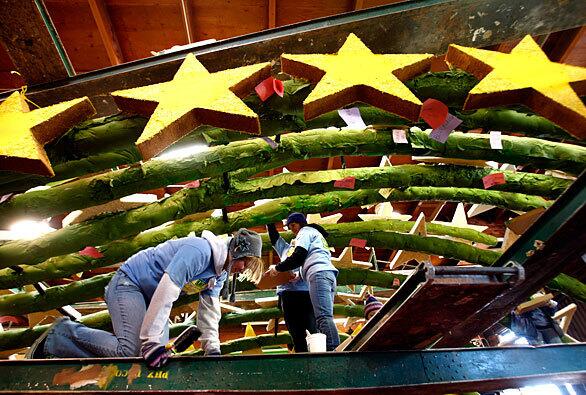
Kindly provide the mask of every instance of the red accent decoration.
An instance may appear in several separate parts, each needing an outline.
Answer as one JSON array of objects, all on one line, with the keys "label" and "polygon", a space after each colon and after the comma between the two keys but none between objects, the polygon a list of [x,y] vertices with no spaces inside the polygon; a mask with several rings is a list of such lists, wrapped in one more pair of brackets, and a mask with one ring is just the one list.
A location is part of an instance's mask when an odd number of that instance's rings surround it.
[{"label": "red accent decoration", "polygon": [[336,180],[334,183],[334,187],[338,188],[353,189],[355,188],[355,177],[350,176],[342,179]]},{"label": "red accent decoration", "polygon": [[355,247],[365,248],[367,244],[367,241],[364,239],[355,238],[351,238],[350,242],[349,243],[350,246]]},{"label": "red accent decoration", "polygon": [[448,113],[448,107],[443,103],[435,99],[428,99],[424,101],[421,109],[420,118],[424,119],[433,129],[440,127],[446,120]]},{"label": "red accent decoration", "polygon": [[273,88],[275,92],[278,96],[283,97],[284,95],[284,86],[282,81],[277,79],[274,79],[273,77]]},{"label": "red accent decoration", "polygon": [[283,82],[272,77],[269,77],[260,83],[254,88],[259,97],[264,103],[267,99],[275,93],[281,97],[283,97],[284,93],[284,87]]},{"label": "red accent decoration", "polygon": [[83,249],[84,250],[79,251],[79,254],[83,256],[87,256],[93,258],[101,258],[104,256],[99,250],[92,246],[88,246]]},{"label": "red accent decoration", "polygon": [[184,188],[198,188],[200,185],[200,180],[197,180],[184,184]]},{"label": "red accent decoration", "polygon": [[394,287],[398,287],[400,286],[400,282],[399,278],[394,278],[393,281],[392,286]]},{"label": "red accent decoration", "polygon": [[487,189],[495,185],[504,184],[506,183],[505,174],[503,173],[494,173],[486,176],[482,178],[484,189]]}]

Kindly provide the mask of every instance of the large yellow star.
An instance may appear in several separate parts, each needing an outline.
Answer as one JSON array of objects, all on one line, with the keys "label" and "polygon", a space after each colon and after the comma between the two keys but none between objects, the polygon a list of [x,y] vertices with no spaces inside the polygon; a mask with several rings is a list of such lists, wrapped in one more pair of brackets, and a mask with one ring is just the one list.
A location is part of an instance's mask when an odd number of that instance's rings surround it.
[{"label": "large yellow star", "polygon": [[282,54],[281,59],[283,72],[307,79],[317,85],[304,102],[304,111],[305,119],[311,119],[328,112],[358,101],[363,102],[417,122],[422,102],[401,82],[428,70],[433,54],[373,54],[356,35],[350,34],[337,54],[312,54],[298,55]]},{"label": "large yellow star", "polygon": [[508,54],[494,51],[451,45],[447,54],[447,61],[483,80],[470,91],[463,109],[472,109],[517,103],[525,105],[537,113],[557,124],[573,135],[580,138],[586,137],[586,107],[578,96],[586,94],[586,68],[562,64],[550,61],[536,42],[528,35]]},{"label": "large yellow star", "polygon": [[211,73],[192,54],[188,54],[172,81],[114,92],[112,94],[119,108],[125,111],[151,116],[136,144],[144,159],[150,159],[197,127],[203,124],[255,134],[260,134],[260,126],[258,116],[239,99],[250,93],[255,86],[270,75],[270,63],[257,64]]},{"label": "large yellow star", "polygon": [[44,145],[59,137],[71,127],[95,114],[95,110],[87,97],[64,102],[31,111],[22,94],[14,91],[0,106],[0,170],[6,170],[39,174],[47,176],[54,176],[54,172],[44,149]]}]

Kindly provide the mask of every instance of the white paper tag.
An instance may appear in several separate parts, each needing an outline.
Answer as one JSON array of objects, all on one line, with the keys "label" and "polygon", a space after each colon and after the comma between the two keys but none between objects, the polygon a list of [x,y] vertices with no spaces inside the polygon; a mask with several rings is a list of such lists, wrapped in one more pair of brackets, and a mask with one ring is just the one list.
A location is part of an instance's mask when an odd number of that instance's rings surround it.
[{"label": "white paper tag", "polygon": [[346,109],[339,109],[338,112],[340,116],[348,126],[350,128],[362,130],[362,129],[366,129],[367,125],[364,122],[362,118],[358,107],[354,107]]},{"label": "white paper tag", "polygon": [[408,144],[408,142],[405,131],[401,129],[393,129],[392,132],[393,139],[394,143],[399,144]]},{"label": "white paper tag", "polygon": [[490,145],[492,149],[503,149],[502,142],[501,132],[499,131],[490,131],[490,135],[489,139],[490,141]]}]

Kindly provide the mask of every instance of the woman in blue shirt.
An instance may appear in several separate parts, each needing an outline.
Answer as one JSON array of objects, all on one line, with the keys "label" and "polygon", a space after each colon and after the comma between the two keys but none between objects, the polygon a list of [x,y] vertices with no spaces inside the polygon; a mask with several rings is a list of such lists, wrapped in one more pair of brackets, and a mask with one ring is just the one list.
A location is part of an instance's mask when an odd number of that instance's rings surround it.
[{"label": "woman in blue shirt", "polygon": [[[316,333],[316,324],[311,301],[307,282],[300,278],[299,272],[299,268],[292,271],[297,277],[290,282],[277,286],[276,292],[279,298],[279,305],[283,312],[285,323],[292,338],[295,352],[307,352],[306,331],[312,333]],[[293,253],[294,249],[280,236],[274,224],[268,224],[267,229],[270,240],[281,261],[283,261]]]},{"label": "woman in blue shirt", "polygon": [[300,268],[301,278],[308,282],[310,296],[318,330],[326,336],[326,346],[328,351],[334,350],[340,343],[338,332],[333,317],[333,306],[336,287],[336,278],[338,271],[331,262],[331,255],[326,239],[328,234],[321,226],[307,223],[304,215],[300,213],[291,213],[287,219],[287,225],[296,237],[291,241],[292,254],[279,264],[270,266],[267,272],[273,275],[282,272]]},{"label": "woman in blue shirt", "polygon": [[242,228],[232,237],[219,237],[208,231],[204,231],[201,237],[188,237],[167,241],[157,246],[143,250],[129,258],[116,273],[106,289],[105,298],[111,318],[114,333],[91,328],[65,318],[58,319],[33,345],[28,356],[35,358],[50,356],[66,358],[121,357],[142,355],[150,367],[160,367],[166,360],[167,354],[165,346],[168,340],[168,321],[173,302],[178,299],[181,292],[199,293],[197,324],[202,334],[200,338],[205,355],[220,355],[220,349],[218,327],[221,316],[219,294],[229,273],[242,273],[256,283],[262,275],[263,267],[261,258],[262,242],[258,233]]}]

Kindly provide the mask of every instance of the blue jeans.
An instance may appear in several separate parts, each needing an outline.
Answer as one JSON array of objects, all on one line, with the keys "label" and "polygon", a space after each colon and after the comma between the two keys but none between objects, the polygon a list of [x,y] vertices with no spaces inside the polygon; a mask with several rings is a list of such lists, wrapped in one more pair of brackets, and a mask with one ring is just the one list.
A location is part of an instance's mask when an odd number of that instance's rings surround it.
[{"label": "blue jeans", "polygon": [[326,346],[328,351],[334,350],[340,343],[338,332],[334,321],[333,312],[334,298],[336,287],[336,276],[334,271],[327,270],[318,272],[314,274],[308,279],[309,291],[317,326],[318,331],[326,335]]},{"label": "blue jeans", "polygon": [[131,281],[122,271],[118,271],[111,280],[105,292],[105,300],[111,317],[114,334],[106,331],[90,328],[66,318],[52,328],[46,339],[44,350],[46,355],[65,358],[119,357],[139,356],[141,343],[139,337],[140,331],[147,307],[144,297],[138,286]]}]

